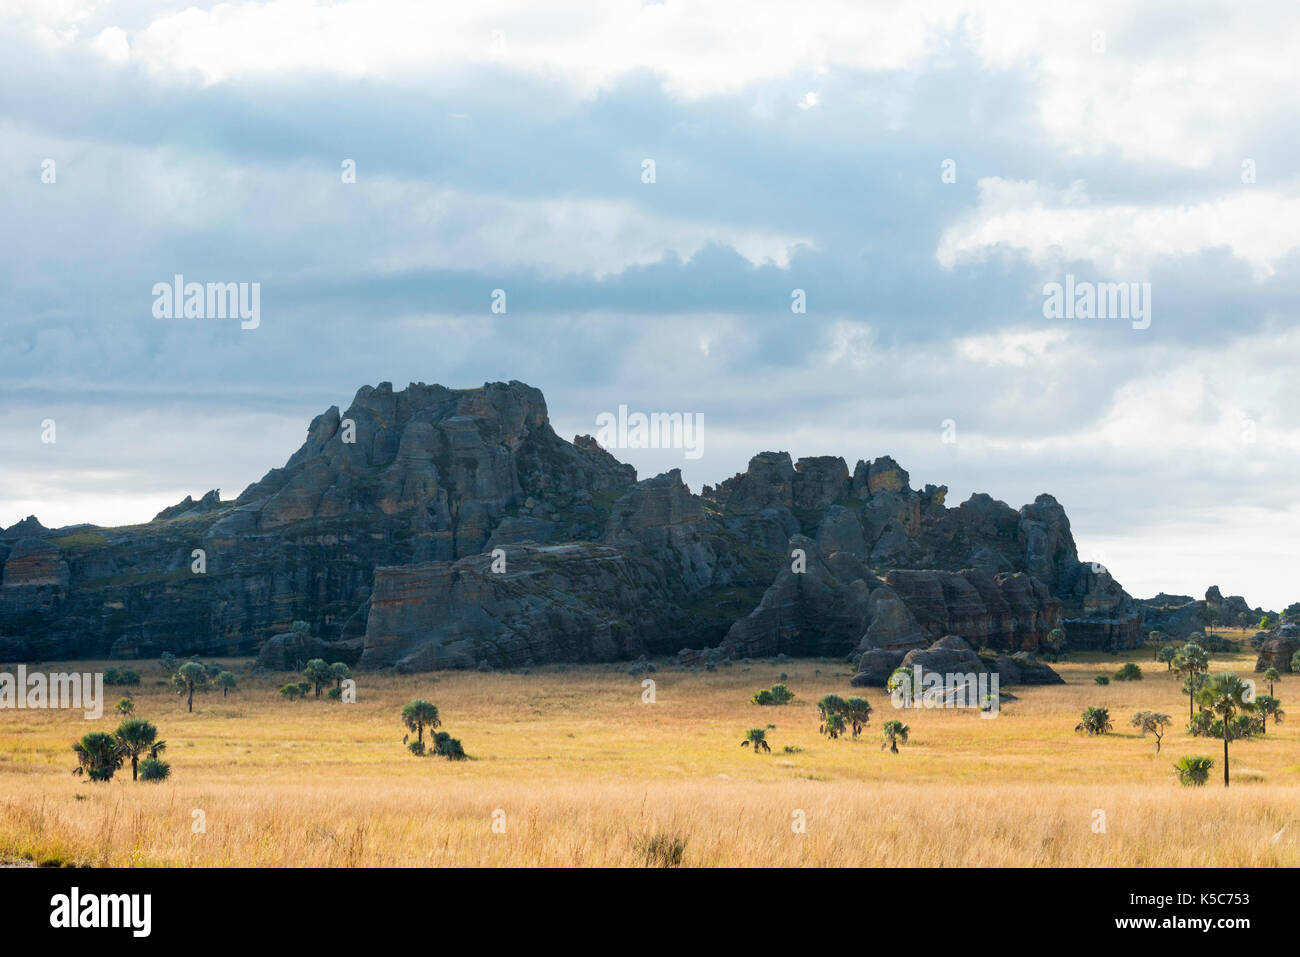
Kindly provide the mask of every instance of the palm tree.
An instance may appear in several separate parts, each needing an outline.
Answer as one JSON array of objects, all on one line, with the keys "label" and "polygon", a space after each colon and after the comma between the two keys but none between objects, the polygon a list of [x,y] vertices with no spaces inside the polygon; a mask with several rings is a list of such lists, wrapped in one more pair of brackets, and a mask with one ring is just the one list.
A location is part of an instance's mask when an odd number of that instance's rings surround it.
[{"label": "palm tree", "polygon": [[885,723],[882,729],[883,742],[881,748],[889,747],[891,753],[899,753],[898,744],[900,742],[907,744],[910,727],[895,719]]},{"label": "palm tree", "polygon": [[438,709],[435,705],[423,699],[414,699],[402,708],[401,718],[405,726],[410,730],[416,731],[419,743],[423,747],[423,732],[426,727],[433,729],[441,726]]},{"label": "palm tree", "polygon": [[1269,682],[1269,694],[1271,697],[1274,693],[1274,682],[1280,679],[1280,673],[1273,667],[1268,667],[1263,673],[1262,677]]},{"label": "palm tree", "polygon": [[872,707],[866,699],[857,696],[848,698],[845,702],[844,716],[852,727],[852,733],[855,738],[859,736],[864,726],[869,723]]},{"label": "palm tree", "polygon": [[752,743],[754,752],[757,756],[760,750],[767,752],[771,750],[766,740],[766,734],[765,729],[757,728],[746,731],[744,739],[741,743],[741,747],[749,747]]},{"label": "palm tree", "polygon": [[322,686],[332,678],[330,666],[322,659],[316,658],[308,661],[303,671],[304,677],[314,685],[315,697],[320,698]]},{"label": "palm tree", "polygon": [[1084,731],[1090,736],[1109,733],[1112,729],[1108,708],[1102,707],[1089,707],[1081,713],[1081,722],[1073,729],[1077,732]]},{"label": "palm tree", "polygon": [[846,719],[844,714],[837,712],[833,712],[826,715],[821,726],[821,731],[826,734],[832,739],[836,739],[846,730]]},{"label": "palm tree", "polygon": [[1255,702],[1256,709],[1262,719],[1259,728],[1262,733],[1266,733],[1267,720],[1269,716],[1273,717],[1275,725],[1284,718],[1285,714],[1281,707],[1281,700],[1269,694],[1257,696]]},{"label": "palm tree", "polygon": [[329,672],[330,676],[335,682],[335,690],[341,698],[341,681],[351,678],[351,673],[349,667],[340,661],[329,665]]},{"label": "palm tree", "polygon": [[1131,725],[1140,728],[1142,734],[1152,733],[1155,737],[1156,745],[1156,754],[1160,754],[1162,737],[1172,722],[1170,715],[1148,711],[1142,711],[1134,714],[1131,719]]},{"label": "palm tree", "polygon": [[1189,640],[1179,651],[1174,659],[1173,670],[1184,677],[1183,693],[1189,695],[1189,720],[1193,719],[1193,700],[1202,683],[1203,676],[1208,670],[1209,665],[1208,656],[1201,646]]},{"label": "palm tree", "polygon": [[134,702],[132,698],[128,697],[124,697],[119,700],[114,709],[120,714],[129,715],[134,711]]},{"label": "palm tree", "polygon": [[138,718],[129,718],[122,722],[116,730],[115,734],[125,757],[130,757],[133,781],[138,780],[138,768],[140,756],[147,751],[151,752],[151,757],[156,757],[156,752],[162,750],[161,742],[156,742],[157,728],[146,720]]},{"label": "palm tree", "polygon": [[1212,758],[1201,756],[1184,756],[1175,764],[1174,768],[1183,786],[1204,786],[1214,762]]},{"label": "palm tree", "polygon": [[1165,646],[1159,649],[1157,660],[1167,664],[1167,671],[1172,671],[1173,663],[1177,654],[1177,649],[1171,646]]},{"label": "palm tree", "polygon": [[1164,638],[1164,633],[1159,630],[1152,630],[1149,634],[1149,640],[1153,649],[1153,661],[1160,661],[1159,654],[1161,648],[1161,644]]},{"label": "palm tree", "polygon": [[[833,738],[843,731],[844,727],[843,719],[848,705],[840,696],[833,694],[826,694],[817,703],[821,724],[818,731],[828,734]],[[832,722],[831,719],[837,715],[842,719],[838,722]],[[836,728],[835,734],[830,731],[832,727]]]},{"label": "palm tree", "polygon": [[223,670],[218,673],[215,680],[216,684],[222,689],[223,694],[223,698],[227,697],[230,690],[237,690],[237,678],[233,673],[227,670]]},{"label": "palm tree", "polygon": [[108,782],[124,761],[125,753],[120,743],[113,735],[101,732],[89,732],[71,746],[78,759],[78,766],[72,773],[88,776],[91,781]]},{"label": "palm tree", "polygon": [[200,662],[190,661],[180,667],[173,678],[173,683],[179,690],[183,694],[188,692],[188,711],[192,713],[193,696],[195,689],[206,685],[208,681],[208,675],[206,670]]},{"label": "palm tree", "polygon": [[1240,715],[1254,713],[1256,704],[1245,699],[1251,696],[1248,686],[1235,674],[1228,672],[1208,677],[1197,693],[1196,698],[1201,705],[1220,717],[1223,727],[1224,767],[1224,786],[1229,787],[1229,766],[1228,743],[1233,736],[1235,719]]}]

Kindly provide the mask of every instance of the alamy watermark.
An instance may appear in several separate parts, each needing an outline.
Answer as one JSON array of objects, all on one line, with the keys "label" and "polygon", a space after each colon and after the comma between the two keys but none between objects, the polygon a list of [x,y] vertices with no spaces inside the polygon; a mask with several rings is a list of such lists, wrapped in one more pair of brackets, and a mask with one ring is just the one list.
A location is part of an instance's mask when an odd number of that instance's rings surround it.
[{"label": "alamy watermark", "polygon": [[15,673],[0,673],[0,709],[81,709],[87,721],[99,719],[103,714],[103,673],[50,673],[34,672],[29,674],[25,665],[18,665]]},{"label": "alamy watermark", "polygon": [[920,665],[913,665],[910,672],[901,668],[890,679],[889,688],[892,705],[897,708],[923,707],[929,709],[958,709],[979,708],[981,718],[995,718],[1000,710],[1000,675],[996,672],[942,673],[935,671],[926,672]]},{"label": "alamy watermark", "polygon": [[1065,283],[1049,282],[1043,286],[1043,317],[1050,319],[1113,319],[1130,320],[1133,329],[1146,329],[1151,325],[1151,282],[1106,282],[1076,281],[1074,274],[1066,274]]},{"label": "alamy watermark", "polygon": [[703,456],[704,413],[629,413],[627,405],[619,405],[617,414],[602,411],[596,418],[597,431],[596,440],[603,448],[638,449],[684,449],[686,459],[695,460]]},{"label": "alamy watermark", "polygon": [[241,328],[246,330],[257,329],[260,324],[260,282],[212,282],[206,283],[186,282],[182,274],[176,274],[171,283],[160,282],[151,287],[154,298],[152,313],[155,318],[166,319],[184,318],[209,319],[239,318]]}]

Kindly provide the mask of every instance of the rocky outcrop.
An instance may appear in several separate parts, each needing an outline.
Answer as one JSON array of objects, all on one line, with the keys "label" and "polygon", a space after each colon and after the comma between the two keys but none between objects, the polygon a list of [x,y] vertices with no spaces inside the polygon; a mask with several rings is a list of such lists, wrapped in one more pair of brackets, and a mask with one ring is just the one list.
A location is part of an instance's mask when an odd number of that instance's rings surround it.
[{"label": "rocky outcrop", "polygon": [[1251,608],[1242,596],[1223,597],[1218,586],[1211,585],[1205,594],[1205,598],[1200,600],[1187,596],[1161,593],[1149,599],[1136,601],[1144,621],[1142,627],[1145,632],[1157,630],[1175,639],[1181,640],[1196,632],[1203,632],[1215,623],[1231,627],[1245,626],[1250,627],[1256,626],[1267,612],[1262,607]]},{"label": "rocky outcrop", "polygon": [[681,612],[668,601],[656,566],[609,545],[567,544],[551,546],[524,545],[506,549],[504,570],[494,572],[492,555],[477,555],[458,560],[379,568],[376,576],[361,666],[366,667],[400,666],[417,670],[486,665],[495,667],[516,666],[531,661],[606,661],[665,651],[664,635],[680,624]]},{"label": "rocky outcrop", "polygon": [[[314,642],[364,642],[363,666],[418,668],[607,658],[720,646],[737,656],[887,652],[890,659],[955,633],[980,649],[1033,650],[1056,621],[1065,621],[1070,642],[1121,645],[1136,641],[1138,612],[1113,579],[1078,562],[1064,510],[1048,495],[1019,511],[984,494],[950,508],[942,485],[912,489],[908,473],[888,455],[858,461],[853,470],[838,456],[792,457],[780,451],[754,455],[745,472],[694,495],[676,470],[641,481],[588,435],[567,443],[551,429],[542,393],[518,381],[457,390],[415,382],[399,392],[387,382],[361,388],[346,411],[333,406],[311,420],[304,443],[287,461],[225,503],[217,490],[164,509],[146,526],[46,530],[33,516],[0,533],[0,657],[20,660],[119,655],[263,654],[266,667],[280,667],[317,648],[290,647],[285,633],[293,620],[309,621]],[[501,555],[509,571],[492,570]]]},{"label": "rocky outcrop", "polygon": [[197,503],[188,494],[181,502],[162,510],[154,517],[154,521],[164,521],[182,518],[187,518],[215,511],[222,507],[219,490],[215,489],[205,494]]},{"label": "rocky outcrop", "polygon": [[1254,671],[1261,672],[1273,667],[1280,673],[1287,673],[1292,671],[1291,660],[1300,649],[1300,638],[1294,637],[1277,636],[1266,640],[1261,644]]},{"label": "rocky outcrop", "polygon": [[1030,652],[1022,651],[1012,655],[994,654],[987,650],[978,651],[959,635],[945,635],[925,648],[913,650],[905,654],[880,650],[871,650],[864,653],[856,673],[850,681],[854,687],[883,687],[897,668],[920,667],[923,673],[938,673],[946,676],[975,675],[996,671],[1001,685],[1035,684],[1064,684],[1063,679],[1048,666],[1038,661]]}]

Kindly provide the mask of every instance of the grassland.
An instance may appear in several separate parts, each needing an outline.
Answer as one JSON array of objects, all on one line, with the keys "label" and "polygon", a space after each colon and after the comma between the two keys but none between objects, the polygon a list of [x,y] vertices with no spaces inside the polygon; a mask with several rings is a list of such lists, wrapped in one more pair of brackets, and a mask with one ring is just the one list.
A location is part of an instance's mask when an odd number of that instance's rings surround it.
[{"label": "grassland", "polygon": [[[94,724],[66,711],[0,711],[0,860],[117,866],[628,865],[655,863],[644,848],[657,836],[684,843],[683,865],[900,866],[1251,866],[1300,865],[1300,722],[1270,726],[1265,738],[1232,744],[1233,787],[1223,789],[1218,766],[1205,789],[1180,788],[1170,768],[1180,755],[1201,752],[1221,761],[1221,744],[1183,733],[1188,704],[1176,679],[1144,652],[1079,657],[1057,666],[1066,686],[1022,687],[994,720],[968,712],[909,709],[910,741],[897,756],[880,750],[879,725],[896,714],[881,691],[866,690],[876,712],[861,740],[820,737],[815,702],[824,692],[848,693],[848,665],[807,660],[743,664],[695,674],[660,665],[654,703],[642,703],[642,677],[626,674],[626,666],[534,669],[531,674],[460,672],[431,675],[360,675],[355,704],[283,700],[276,690],[289,676],[252,677],[246,661],[231,662],[242,678],[239,693],[198,695],[191,715],[152,662],[141,662],[136,714],[154,721],[167,741],[173,779],[158,785],[131,782],[129,768],[107,785],[74,778],[70,743],[84,731],[112,729],[115,716]],[[399,707],[416,696],[432,699],[473,760],[410,757],[403,749]],[[1140,708],[1168,712],[1177,720],[1160,753],[1127,722]],[[1088,705],[1109,706],[1116,731],[1098,739],[1073,733],[1080,711]],[[784,672],[797,700],[784,707],[751,706],[749,695]],[[1144,681],[1095,686],[1093,675],[1112,672],[1126,659],[1143,665]],[[768,725],[773,754],[757,756],[738,745],[746,728]],[[1300,716],[1300,676],[1287,675],[1275,693]],[[1251,671],[1253,655],[1215,656],[1213,670]]]}]

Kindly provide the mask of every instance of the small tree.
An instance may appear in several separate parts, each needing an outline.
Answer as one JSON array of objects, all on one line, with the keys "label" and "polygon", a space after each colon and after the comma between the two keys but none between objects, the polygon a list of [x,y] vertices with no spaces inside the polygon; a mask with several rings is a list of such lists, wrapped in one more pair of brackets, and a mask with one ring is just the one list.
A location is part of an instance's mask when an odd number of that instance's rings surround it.
[{"label": "small tree", "polygon": [[163,744],[157,741],[157,727],[148,721],[140,718],[127,718],[116,729],[115,734],[124,756],[130,759],[132,768],[132,779],[138,780],[138,768],[141,755],[147,752],[153,752],[156,746]]},{"label": "small tree", "polygon": [[1076,732],[1086,732],[1089,736],[1107,734],[1113,729],[1109,717],[1108,709],[1103,707],[1088,707],[1081,715],[1081,721],[1075,727]]},{"label": "small tree", "polygon": [[228,670],[222,670],[216,676],[215,681],[216,685],[222,689],[223,698],[227,697],[228,693],[233,690],[238,690],[236,676]]},{"label": "small tree", "polygon": [[115,709],[117,713],[125,715],[130,715],[134,710],[135,705],[133,699],[129,697],[123,697],[117,702]]},{"label": "small tree", "polygon": [[760,752],[760,749],[765,752],[770,752],[770,747],[766,740],[766,733],[765,729],[757,728],[746,730],[744,738],[741,743],[741,747],[746,747],[753,746],[753,750],[756,755]]},{"label": "small tree", "polygon": [[1159,630],[1153,630],[1149,632],[1149,642],[1152,648],[1153,656],[1153,661],[1159,661],[1159,653],[1165,636],[1163,632]]},{"label": "small tree", "polygon": [[180,666],[173,679],[173,683],[178,689],[180,694],[188,694],[187,707],[192,714],[193,696],[196,688],[206,687],[209,679],[206,669],[199,662],[191,661]]},{"label": "small tree", "polygon": [[822,723],[820,730],[834,740],[845,732],[847,724],[845,714],[838,712],[832,712],[827,714]]},{"label": "small tree", "polygon": [[1156,745],[1156,754],[1159,755],[1161,748],[1162,737],[1172,722],[1170,715],[1149,711],[1141,711],[1134,714],[1131,719],[1131,724],[1139,729],[1144,736],[1149,733],[1154,734]]},{"label": "small tree", "polygon": [[303,686],[299,683],[294,682],[283,685],[280,689],[280,694],[284,697],[291,701],[304,694]]},{"label": "small tree", "polygon": [[336,662],[329,665],[330,676],[335,682],[336,697],[341,697],[342,693],[341,688],[342,681],[352,678],[352,674],[349,667],[345,664],[341,662]]},{"label": "small tree", "polygon": [[71,746],[77,757],[79,766],[72,773],[87,776],[92,782],[109,782],[124,761],[125,753],[118,739],[113,735],[102,732],[89,732]]},{"label": "small tree", "polygon": [[1213,759],[1205,756],[1184,756],[1175,764],[1174,769],[1180,781],[1183,786],[1204,786],[1214,763]]},{"label": "small tree", "polygon": [[1280,679],[1280,674],[1275,667],[1269,667],[1262,674],[1263,679],[1268,681],[1269,685],[1269,694],[1271,697],[1274,693],[1274,682]]},{"label": "small tree", "polygon": [[1183,692],[1189,696],[1189,720],[1193,717],[1194,698],[1200,687],[1204,676],[1208,671],[1209,663],[1208,656],[1202,647],[1190,639],[1178,652],[1173,663],[1174,668],[1184,679]]},{"label": "small tree", "polygon": [[1134,662],[1126,662],[1114,675],[1116,681],[1123,681],[1142,680],[1143,676],[1140,666]]},{"label": "small tree", "polygon": [[425,728],[435,729],[441,726],[438,708],[433,704],[423,699],[414,699],[402,708],[401,719],[408,730],[417,732],[418,743],[423,747],[423,733]]},{"label": "small tree", "polygon": [[865,725],[869,723],[872,707],[864,697],[849,697],[845,702],[844,716],[852,728],[852,734],[855,738],[859,736]]},{"label": "small tree", "polygon": [[896,719],[892,719],[884,724],[882,728],[882,750],[888,747],[891,753],[899,754],[898,743],[908,743],[909,726]]},{"label": "small tree", "polygon": [[1224,754],[1224,786],[1229,787],[1229,761],[1228,744],[1238,729],[1235,725],[1237,716],[1254,714],[1255,704],[1247,699],[1250,695],[1247,685],[1235,674],[1229,672],[1208,677],[1195,696],[1199,703],[1219,717],[1222,722],[1222,735]]},{"label": "small tree", "polygon": [[1281,707],[1280,699],[1270,695],[1258,695],[1255,700],[1255,707],[1262,720],[1259,725],[1260,733],[1266,733],[1267,718],[1272,716],[1275,725],[1283,719],[1285,714]]},{"label": "small tree", "polygon": [[333,679],[330,665],[322,659],[316,658],[308,661],[303,671],[303,675],[314,687],[316,698],[320,697],[323,686]]},{"label": "small tree", "polygon": [[1178,650],[1171,646],[1165,646],[1159,649],[1157,660],[1167,664],[1167,671],[1172,671],[1173,667],[1173,663]]}]

